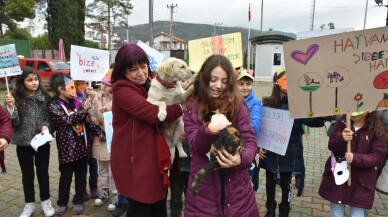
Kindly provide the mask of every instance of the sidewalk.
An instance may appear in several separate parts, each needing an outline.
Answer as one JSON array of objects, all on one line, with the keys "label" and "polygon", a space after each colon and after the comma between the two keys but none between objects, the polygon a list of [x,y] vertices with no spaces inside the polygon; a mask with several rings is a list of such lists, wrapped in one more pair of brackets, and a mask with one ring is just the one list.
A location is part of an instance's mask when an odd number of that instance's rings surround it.
[{"label": "sidewalk", "polygon": [[[329,207],[329,203],[321,198],[317,193],[319,188],[323,167],[325,162],[329,155],[327,148],[327,139],[325,128],[319,128],[317,129],[311,128],[309,137],[304,142],[304,154],[306,165],[306,181],[304,191],[302,197],[296,197],[296,188],[294,191],[290,216],[295,217],[309,217],[307,216],[321,217],[328,216]],[[16,155],[15,146],[11,144],[6,150],[6,163],[8,174],[0,174],[0,216],[19,216],[24,206],[24,200],[20,169]],[[54,141],[51,146],[50,173],[51,200],[55,207],[56,204],[58,189],[59,173],[58,169],[57,150]],[[366,212],[368,217],[379,217],[388,216],[388,196],[376,192],[374,207]],[[88,200],[85,204],[85,211],[83,215],[79,215],[80,217],[89,216],[102,217],[111,216],[111,212],[107,211],[108,202],[100,207],[94,206],[94,200]],[[256,196],[261,216],[264,216],[266,212],[265,203],[265,170],[260,170],[260,188]],[[36,212],[33,217],[44,217],[40,205],[38,187],[36,180],[35,184],[36,196]],[[64,216],[72,216],[72,203],[69,201],[68,210]],[[277,188],[276,200],[279,202],[281,197],[279,185]],[[70,193],[74,194],[73,186]]]}]

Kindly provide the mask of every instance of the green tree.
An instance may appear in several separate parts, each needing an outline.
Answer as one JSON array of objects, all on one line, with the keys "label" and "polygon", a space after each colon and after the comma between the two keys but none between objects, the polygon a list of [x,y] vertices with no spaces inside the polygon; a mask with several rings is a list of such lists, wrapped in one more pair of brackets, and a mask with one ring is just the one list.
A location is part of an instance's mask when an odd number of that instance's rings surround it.
[{"label": "green tree", "polygon": [[0,36],[1,38],[4,34],[3,25],[7,26],[7,27],[11,32],[16,31],[17,27],[15,21],[21,21],[25,18],[33,18],[35,15],[34,10],[35,0],[0,0]]},{"label": "green tree", "polygon": [[51,45],[49,40],[47,32],[46,34],[40,35],[37,37],[35,37],[31,38],[30,42],[30,46],[32,50],[41,50],[42,54],[42,57],[45,57],[46,55],[45,50],[50,48]]},{"label": "green tree", "polygon": [[[92,21],[86,25],[90,28],[94,29],[102,35],[107,32],[109,37],[108,42],[108,47],[110,51],[111,44],[110,46],[111,41],[110,37],[112,34],[112,28],[121,28],[123,27],[128,28],[128,17],[131,13],[133,6],[130,2],[130,0],[97,0],[87,5],[87,12],[86,16]],[[102,36],[100,40],[103,40]]]},{"label": "green tree", "polygon": [[23,28],[16,28],[12,30],[14,31],[7,31],[3,36],[4,39],[14,39],[27,40],[31,39],[31,35],[28,31],[27,29]]},{"label": "green tree", "polygon": [[58,48],[59,39],[63,39],[65,49],[65,53],[66,57],[70,58],[70,49],[71,45],[75,45],[84,46],[85,42],[85,31],[84,27],[85,23],[85,0],[47,0],[47,13],[46,18],[48,29],[48,35],[52,50]]},{"label": "green tree", "polygon": [[85,47],[93,48],[98,49],[99,49],[99,44],[97,42],[89,41],[91,40],[86,40],[85,43]]}]

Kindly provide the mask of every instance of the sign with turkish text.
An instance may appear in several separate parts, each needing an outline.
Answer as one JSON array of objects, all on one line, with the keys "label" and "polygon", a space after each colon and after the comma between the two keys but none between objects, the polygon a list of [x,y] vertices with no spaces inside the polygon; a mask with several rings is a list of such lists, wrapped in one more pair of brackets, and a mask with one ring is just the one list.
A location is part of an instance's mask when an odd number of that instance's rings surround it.
[{"label": "sign with turkish text", "polygon": [[243,56],[242,45],[241,32],[237,32],[239,33],[234,33],[222,35],[215,36],[207,38],[192,40],[188,42],[189,58],[189,64],[190,68],[198,73],[202,65],[207,58],[213,54],[219,54],[223,55],[228,58],[231,62],[234,68],[238,67],[243,66]]},{"label": "sign with turkish text", "polygon": [[22,73],[18,60],[16,51],[15,44],[10,44],[8,45],[0,46],[0,77],[4,77],[9,76],[18,75]]},{"label": "sign with turkish text", "polygon": [[342,114],[354,112],[367,111],[371,111],[377,109],[386,109],[388,106],[388,27],[378,28],[351,32],[287,42],[284,45],[284,51],[288,89],[288,96],[290,115],[294,118],[316,117]]},{"label": "sign with turkish text", "polygon": [[152,72],[154,72],[162,61],[163,61],[165,57],[164,54],[161,53],[153,48],[152,48],[143,42],[139,40],[136,44],[142,48],[146,53],[148,57],[150,64],[150,68]]},{"label": "sign with turkish text", "polygon": [[293,125],[294,119],[289,117],[289,111],[285,110],[271,108],[264,106],[262,108],[262,117],[261,128],[257,137],[257,146],[259,147],[284,156],[286,152]]},{"label": "sign with turkish text", "polygon": [[71,75],[72,79],[80,81],[101,81],[109,69],[109,51],[98,49],[83,47],[81,46],[71,45],[70,61],[71,67]]}]

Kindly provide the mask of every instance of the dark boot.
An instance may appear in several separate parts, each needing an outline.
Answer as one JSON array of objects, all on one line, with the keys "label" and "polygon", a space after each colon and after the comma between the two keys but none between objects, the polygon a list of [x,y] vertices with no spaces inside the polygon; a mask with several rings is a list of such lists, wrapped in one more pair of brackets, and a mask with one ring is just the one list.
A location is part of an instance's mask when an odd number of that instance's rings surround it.
[{"label": "dark boot", "polygon": [[290,203],[284,203],[286,204],[281,203],[280,205],[279,203],[279,217],[289,217],[290,205]]},{"label": "dark boot", "polygon": [[266,217],[275,217],[275,213],[276,207],[277,206],[276,202],[269,202],[269,203],[267,202],[266,204],[267,212],[265,216]]},{"label": "dark boot", "polygon": [[115,210],[113,211],[112,216],[116,217],[120,217],[121,216],[127,211],[128,207],[128,203],[123,203],[119,201],[118,205],[117,205]]},{"label": "dark boot", "polygon": [[98,178],[89,178],[89,182],[90,194],[90,198],[93,198],[94,199],[98,197],[99,195],[97,181],[98,183]]}]

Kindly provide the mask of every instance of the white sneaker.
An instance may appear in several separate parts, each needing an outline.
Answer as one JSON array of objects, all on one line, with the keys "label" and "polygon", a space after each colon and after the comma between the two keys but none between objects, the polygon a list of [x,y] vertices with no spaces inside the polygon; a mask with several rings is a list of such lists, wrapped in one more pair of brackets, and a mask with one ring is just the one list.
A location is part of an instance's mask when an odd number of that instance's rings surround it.
[{"label": "white sneaker", "polygon": [[41,206],[44,213],[46,217],[50,217],[54,215],[55,214],[55,210],[52,206],[51,204],[51,200],[49,199],[46,200],[41,202]]},{"label": "white sneaker", "polygon": [[35,211],[35,203],[33,202],[29,203],[26,203],[23,211],[20,216],[21,217],[30,217]]},{"label": "white sneaker", "polygon": [[117,205],[118,205],[118,195],[116,194],[113,199],[112,201],[108,206],[108,211],[113,211],[115,210]]}]

